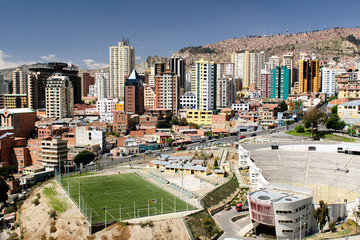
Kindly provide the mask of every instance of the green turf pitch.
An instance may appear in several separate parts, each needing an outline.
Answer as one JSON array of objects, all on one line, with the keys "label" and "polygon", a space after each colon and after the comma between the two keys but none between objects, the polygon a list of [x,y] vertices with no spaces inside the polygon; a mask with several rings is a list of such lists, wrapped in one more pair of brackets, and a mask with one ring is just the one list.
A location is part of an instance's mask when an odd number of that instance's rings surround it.
[{"label": "green turf pitch", "polygon": [[[106,218],[107,221],[130,219],[136,217],[144,217],[150,215],[156,215],[181,211],[190,210],[195,208],[171,194],[163,190],[159,187],[145,180],[141,177],[135,174],[121,174],[117,175],[80,177],[80,181],[81,209],[93,223],[105,222],[105,207],[107,211]],[[69,181],[69,185],[70,195],[77,204],[79,200],[79,178],[72,177]],[[68,179],[63,176],[62,181],[63,188],[68,190]],[[156,203],[152,203],[148,204],[148,200],[156,199]],[[135,204],[135,212],[134,209],[134,202]]]}]

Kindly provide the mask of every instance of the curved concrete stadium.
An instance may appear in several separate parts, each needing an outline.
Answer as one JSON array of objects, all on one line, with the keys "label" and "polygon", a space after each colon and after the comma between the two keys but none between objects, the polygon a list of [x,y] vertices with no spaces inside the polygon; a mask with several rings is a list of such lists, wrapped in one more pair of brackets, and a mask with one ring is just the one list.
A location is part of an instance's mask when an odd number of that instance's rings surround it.
[{"label": "curved concrete stadium", "polygon": [[[342,144],[316,143],[317,144],[307,143],[286,143],[288,144],[277,143],[279,150],[271,150],[271,144],[245,144],[241,146],[250,151],[251,159],[255,162],[256,166],[262,169],[263,176],[271,183],[281,183],[310,188],[313,188],[313,193],[314,201],[324,200],[329,203],[342,202],[346,199],[348,201],[354,201],[356,197],[360,197],[360,155],[346,154],[337,152],[338,147],[342,147]],[[308,151],[309,146],[315,146],[317,151]]]}]

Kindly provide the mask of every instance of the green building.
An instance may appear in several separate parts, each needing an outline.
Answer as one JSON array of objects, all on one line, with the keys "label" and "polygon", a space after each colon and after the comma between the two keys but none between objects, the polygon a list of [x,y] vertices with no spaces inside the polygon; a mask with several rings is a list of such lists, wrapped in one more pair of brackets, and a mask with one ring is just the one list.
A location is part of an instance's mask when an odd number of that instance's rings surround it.
[{"label": "green building", "polygon": [[273,69],[271,69],[270,93],[270,98],[280,98],[286,101],[288,97],[290,92],[290,69],[288,69],[284,66],[278,67],[280,66],[277,66]]}]

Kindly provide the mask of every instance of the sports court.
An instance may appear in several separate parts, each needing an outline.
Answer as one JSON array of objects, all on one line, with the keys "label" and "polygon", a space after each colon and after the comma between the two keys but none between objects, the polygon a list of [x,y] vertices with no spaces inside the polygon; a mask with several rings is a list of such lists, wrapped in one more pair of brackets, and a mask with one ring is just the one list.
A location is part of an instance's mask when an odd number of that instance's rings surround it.
[{"label": "sports court", "polygon": [[124,174],[98,176],[70,177],[68,186],[68,178],[63,177],[61,181],[65,190],[69,189],[71,198],[78,204],[80,199],[80,209],[89,220],[93,223],[99,223],[112,221],[117,220],[123,220],[169,213],[191,210],[196,208],[146,180],[137,174],[130,173]]}]

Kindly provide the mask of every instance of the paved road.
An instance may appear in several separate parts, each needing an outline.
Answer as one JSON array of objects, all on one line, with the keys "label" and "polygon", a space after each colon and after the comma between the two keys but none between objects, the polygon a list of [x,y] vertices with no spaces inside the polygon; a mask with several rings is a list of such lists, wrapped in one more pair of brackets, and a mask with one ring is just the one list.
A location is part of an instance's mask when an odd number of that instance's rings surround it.
[{"label": "paved road", "polygon": [[232,207],[233,208],[228,211],[224,211],[224,210],[217,213],[213,216],[219,224],[224,232],[220,237],[219,240],[221,240],[227,238],[238,238],[243,239],[243,236],[241,236],[240,232],[242,228],[243,228],[251,222],[250,217],[248,216],[238,220],[235,222],[231,222],[231,218],[239,215],[242,213],[246,213],[244,212],[238,212]]}]

